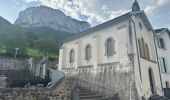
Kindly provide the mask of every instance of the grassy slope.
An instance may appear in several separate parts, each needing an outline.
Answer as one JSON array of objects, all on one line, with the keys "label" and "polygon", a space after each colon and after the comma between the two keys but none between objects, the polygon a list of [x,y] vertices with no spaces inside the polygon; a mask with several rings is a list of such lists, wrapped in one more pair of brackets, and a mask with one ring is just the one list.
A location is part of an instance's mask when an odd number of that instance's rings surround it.
[{"label": "grassy slope", "polygon": [[14,25],[10,23],[6,20],[4,18],[0,17],[0,53],[9,52],[13,55],[15,53],[15,49],[16,47],[20,48],[19,54],[20,53],[22,54],[20,55],[37,56],[43,56],[45,55],[56,58],[58,54],[59,44],[61,41],[65,39],[74,35],[70,33],[58,31],[47,27],[41,27],[25,29],[22,28]]}]

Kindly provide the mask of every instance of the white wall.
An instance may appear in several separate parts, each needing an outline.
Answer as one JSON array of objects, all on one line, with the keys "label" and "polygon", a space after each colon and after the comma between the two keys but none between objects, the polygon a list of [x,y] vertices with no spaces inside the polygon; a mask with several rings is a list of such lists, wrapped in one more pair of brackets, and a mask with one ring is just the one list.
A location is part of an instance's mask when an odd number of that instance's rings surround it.
[{"label": "white wall", "polygon": [[[134,20],[136,28],[137,46],[138,46],[138,38],[142,39],[141,38],[143,37],[145,43],[147,43],[149,48],[150,60],[145,59],[141,57],[140,58],[140,53],[139,48],[140,47],[136,47],[136,41],[135,34],[133,34],[133,40],[134,54],[135,60],[134,58],[135,64],[134,62],[135,70],[135,77],[136,85],[138,88],[138,90],[137,90],[140,96],[146,96],[147,98],[152,95],[151,93],[149,75],[148,71],[150,67],[151,68],[153,72],[154,83],[156,92],[160,95],[164,95],[162,93],[162,89],[160,79],[159,69],[157,61],[157,57],[155,47],[154,40],[153,38],[154,34],[151,29],[150,31],[149,31],[144,24],[144,23],[139,16],[132,16],[133,21]],[[143,28],[141,30],[139,26],[139,21],[141,23]],[[139,61],[138,62],[137,52],[137,48],[138,50]],[[134,28],[133,28],[133,32],[134,32]],[[141,72],[141,76],[140,78],[140,74]],[[132,23],[132,28],[133,26],[133,24]]]},{"label": "white wall", "polygon": [[[65,42],[60,50],[61,51],[59,59],[59,67],[66,68],[76,68],[79,66],[83,66],[94,65],[94,67],[98,67],[97,64],[101,64],[119,62],[121,64],[129,62],[128,54],[129,46],[130,46],[129,41],[129,21],[127,20],[123,22],[118,23],[120,24],[111,25],[87,35],[73,40],[68,42]],[[135,21],[137,34],[137,38],[139,38],[143,37],[145,42],[148,44],[150,56],[151,59],[149,60],[144,59],[140,57],[139,60],[140,62],[142,82],[140,79],[139,65],[137,52],[136,45],[136,37],[135,39],[134,28],[133,31],[133,40],[134,60],[135,80],[138,93],[141,94],[138,96],[142,96],[144,95],[147,97],[151,96],[150,86],[149,79],[148,71],[150,67],[153,71],[153,74],[156,90],[158,94],[162,95],[161,82],[160,83],[159,71],[157,61],[154,41],[153,37],[153,33],[152,31],[148,31],[140,17],[136,17],[132,16],[133,20]],[[116,54],[115,54],[111,57],[109,57],[105,56],[105,41],[110,37],[114,38],[115,42],[115,46]],[[88,43],[92,46],[92,58],[89,62],[84,59],[85,57],[85,48]],[[69,53],[71,49],[74,49],[77,57],[74,63],[72,64],[69,63]],[[141,22],[143,27],[141,31],[138,25],[139,22]],[[132,27],[133,29],[133,24]],[[119,28],[122,27],[124,28]]]},{"label": "white wall", "polygon": [[[116,62],[128,62],[127,50],[128,36],[128,21],[126,21],[115,25],[112,25],[87,35],[71,41],[64,43],[61,49],[60,50],[59,63],[59,67],[68,68],[76,68],[79,66],[84,66],[93,65],[97,68],[97,64],[111,63]],[[110,37],[114,39],[115,41],[115,48],[116,54],[115,54],[111,57],[107,57],[105,54],[105,41]],[[85,48],[89,43],[92,47],[92,57],[89,61],[85,60]],[[69,59],[69,54],[71,49],[74,49],[76,58],[74,63],[70,64]],[[120,27],[124,27],[120,29],[119,29]]]},{"label": "white wall", "polygon": [[[158,45],[157,39],[155,39],[156,41],[156,45],[158,53],[158,57],[161,58],[163,57],[166,58],[167,62],[167,66],[168,64],[167,69],[168,72],[166,73],[164,73],[161,71],[162,81],[164,89],[166,86],[165,82],[169,82],[170,84],[170,38],[167,32],[165,31],[162,33],[157,33],[158,37],[160,37],[164,39],[166,47],[166,49],[159,48]],[[161,69],[161,65],[160,68]]]}]

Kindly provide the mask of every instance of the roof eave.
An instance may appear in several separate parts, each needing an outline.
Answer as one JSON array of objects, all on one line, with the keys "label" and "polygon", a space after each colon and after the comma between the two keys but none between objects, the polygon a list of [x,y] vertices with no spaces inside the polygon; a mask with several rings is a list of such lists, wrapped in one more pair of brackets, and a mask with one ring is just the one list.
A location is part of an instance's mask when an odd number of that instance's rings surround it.
[{"label": "roof eave", "polygon": [[162,29],[160,32],[154,32],[158,34],[156,35],[159,35],[163,33],[167,32],[169,37],[170,37],[170,30],[167,28]]},{"label": "roof eave", "polygon": [[111,24],[115,24],[119,21],[123,19],[126,19],[130,17],[131,16],[131,12],[129,12],[125,14],[115,18],[109,21],[103,23],[99,25],[89,29],[80,33],[79,34],[65,40],[60,43],[62,44],[75,39],[80,37],[83,36],[87,35],[91,33],[99,30],[102,29]]},{"label": "roof eave", "polygon": [[61,46],[62,44],[75,39],[80,37],[83,36],[87,35],[95,31],[97,31],[104,28],[109,25],[112,24],[114,24],[123,19],[127,19],[128,18],[132,15],[140,15],[142,19],[144,22],[144,23],[148,29],[148,30],[152,30],[154,32],[153,28],[151,24],[144,11],[142,9],[141,11],[129,12],[125,14],[115,18],[111,20],[101,24],[92,28],[82,32],[77,35],[76,35],[61,42]]},{"label": "roof eave", "polygon": [[132,15],[140,15],[144,23],[148,29],[148,30],[152,30],[153,31],[154,30],[149,20],[144,11],[145,10],[140,10],[142,11],[131,12]]}]

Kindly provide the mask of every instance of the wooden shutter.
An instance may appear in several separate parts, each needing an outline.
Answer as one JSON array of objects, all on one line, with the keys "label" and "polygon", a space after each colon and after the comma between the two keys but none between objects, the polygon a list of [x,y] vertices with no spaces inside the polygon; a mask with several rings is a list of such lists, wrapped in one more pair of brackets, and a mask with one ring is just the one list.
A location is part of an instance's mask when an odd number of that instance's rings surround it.
[{"label": "wooden shutter", "polygon": [[167,58],[164,58],[165,62],[165,66],[168,74],[169,73],[170,73],[169,69],[168,62]]}]

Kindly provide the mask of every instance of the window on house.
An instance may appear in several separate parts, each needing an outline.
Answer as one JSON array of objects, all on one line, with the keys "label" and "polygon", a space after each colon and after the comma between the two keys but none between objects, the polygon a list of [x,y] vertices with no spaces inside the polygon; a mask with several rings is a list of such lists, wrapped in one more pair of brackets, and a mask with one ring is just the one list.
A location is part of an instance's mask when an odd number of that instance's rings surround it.
[{"label": "window on house", "polygon": [[165,43],[164,39],[159,37],[158,40],[158,44],[159,48],[164,48],[165,50]]},{"label": "window on house", "polygon": [[141,49],[142,55],[140,56],[145,57],[145,45],[143,37],[141,40]]},{"label": "window on house", "polygon": [[138,39],[139,50],[140,52],[140,56],[142,56],[142,48],[140,39]]},{"label": "window on house", "polygon": [[70,63],[73,63],[75,60],[75,51],[72,49],[70,52]]},{"label": "window on house", "polygon": [[141,23],[142,22],[139,22],[139,26],[142,31],[143,27]]},{"label": "window on house", "polygon": [[113,38],[112,40],[111,38],[107,40],[106,43],[106,55],[109,56],[113,56],[114,51],[115,52],[114,48],[115,50],[114,45],[114,43]]},{"label": "window on house", "polygon": [[165,82],[166,86],[166,88],[169,88],[169,82]]},{"label": "window on house", "polygon": [[167,61],[165,58],[160,58],[160,64],[161,70],[163,73],[167,73],[168,69],[167,70],[168,66]]},{"label": "window on house", "polygon": [[149,50],[148,46],[149,45],[145,44],[145,58],[150,59]]},{"label": "window on house", "polygon": [[138,42],[140,54],[141,57],[145,57],[145,47],[143,37],[142,39],[138,39]]},{"label": "window on house", "polygon": [[142,39],[138,39],[138,43],[140,52],[140,56],[147,59],[150,59],[150,56],[148,44],[145,43],[143,37]]},{"label": "window on house", "polygon": [[92,47],[89,45],[87,45],[85,51],[86,56],[85,54],[86,57],[85,58],[86,60],[90,60],[91,57],[92,59]]}]

